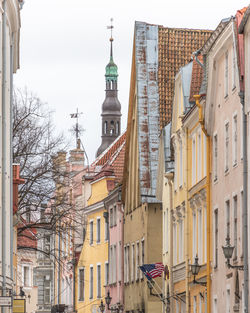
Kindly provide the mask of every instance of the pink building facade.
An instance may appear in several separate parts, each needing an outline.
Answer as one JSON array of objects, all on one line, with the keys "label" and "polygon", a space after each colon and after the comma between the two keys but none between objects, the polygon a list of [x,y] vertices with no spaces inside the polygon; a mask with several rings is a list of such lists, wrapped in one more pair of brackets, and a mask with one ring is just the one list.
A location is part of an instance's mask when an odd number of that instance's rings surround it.
[{"label": "pink building facade", "polygon": [[205,94],[206,98],[204,102],[205,110],[205,125],[211,140],[211,164],[212,168],[211,177],[211,205],[212,211],[211,215],[212,227],[212,232],[211,236],[212,242],[212,283],[211,304],[212,312],[216,313],[223,312],[227,313],[232,312],[243,312],[243,271],[228,266],[221,246],[226,246],[226,237],[234,248],[233,256],[230,261],[231,265],[238,266],[243,264],[242,225],[243,185],[243,163],[242,122],[242,107],[239,96],[239,78],[237,62],[237,37],[234,17],[226,19],[222,20],[215,31],[203,48],[202,52],[206,60],[207,77]]},{"label": "pink building facade", "polygon": [[119,186],[113,190],[105,200],[105,205],[107,212],[106,218],[108,219],[108,223],[105,225],[108,225],[109,237],[109,266],[109,273],[108,284],[106,287],[106,295],[110,294],[111,300],[110,308],[117,309],[117,312],[123,312],[123,306],[124,302],[123,295],[124,280],[123,267],[124,262],[123,259],[123,206],[121,202],[121,186]]}]

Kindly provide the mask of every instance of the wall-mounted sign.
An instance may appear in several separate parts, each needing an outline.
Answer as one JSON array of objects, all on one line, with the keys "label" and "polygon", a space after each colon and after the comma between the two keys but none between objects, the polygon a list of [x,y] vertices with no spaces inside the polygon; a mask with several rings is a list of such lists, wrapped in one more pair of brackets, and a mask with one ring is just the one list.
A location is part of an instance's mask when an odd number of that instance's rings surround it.
[{"label": "wall-mounted sign", "polygon": [[0,296],[0,307],[11,307],[12,305],[12,297],[8,296]]},{"label": "wall-mounted sign", "polygon": [[13,313],[25,313],[26,311],[26,300],[24,299],[13,299]]}]

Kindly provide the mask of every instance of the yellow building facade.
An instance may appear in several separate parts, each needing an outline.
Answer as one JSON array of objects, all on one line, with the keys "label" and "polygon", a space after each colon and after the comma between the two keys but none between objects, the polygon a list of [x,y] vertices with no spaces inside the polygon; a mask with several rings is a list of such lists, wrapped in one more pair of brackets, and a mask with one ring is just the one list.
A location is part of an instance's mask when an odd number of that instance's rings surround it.
[{"label": "yellow building facade", "polygon": [[108,194],[108,184],[115,179],[112,177],[103,177],[91,183],[91,196],[88,201],[88,207],[84,209],[86,224],[85,234],[81,252],[76,269],[76,310],[80,313],[98,312],[101,299],[104,301],[105,293],[105,287],[108,283],[109,270],[108,253],[108,231],[107,222],[104,217],[105,208],[103,200]]},{"label": "yellow building facade", "polygon": [[[192,87],[192,76],[197,73],[197,63],[191,62],[180,70],[176,77],[175,86],[175,95],[173,105],[172,125],[171,138],[175,163],[174,168],[174,178],[165,174],[167,178],[167,184],[171,184],[172,179],[172,188],[168,197],[173,202],[169,204],[171,214],[169,215],[170,225],[169,248],[170,246],[170,277],[169,281],[170,289],[170,301],[171,309],[175,312],[209,312],[208,296],[210,289],[210,268],[207,268],[207,263],[210,258],[210,213],[208,201],[210,197],[210,191],[209,178],[206,173],[210,172],[209,165],[210,160],[209,155],[210,151],[209,140],[203,127],[203,122],[201,106],[198,100],[196,101],[191,93],[195,91]],[[191,265],[198,261],[201,268],[197,276],[193,276],[191,270]]]}]

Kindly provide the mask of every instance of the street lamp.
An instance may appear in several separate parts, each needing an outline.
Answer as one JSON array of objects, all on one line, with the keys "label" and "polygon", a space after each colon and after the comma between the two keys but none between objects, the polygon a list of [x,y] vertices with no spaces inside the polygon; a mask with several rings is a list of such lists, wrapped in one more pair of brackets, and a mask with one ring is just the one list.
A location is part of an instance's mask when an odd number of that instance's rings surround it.
[{"label": "street lamp", "polygon": [[191,270],[192,274],[194,277],[193,282],[194,284],[198,284],[204,286],[208,285],[207,284],[206,282],[200,282],[196,281],[195,276],[198,275],[199,271],[200,271],[201,265],[199,265],[198,260],[198,256],[196,255],[194,264],[191,264]]},{"label": "street lamp", "polygon": [[222,246],[223,251],[224,255],[227,260],[227,264],[228,268],[236,268],[240,270],[244,270],[244,266],[242,265],[232,265],[230,264],[230,260],[232,257],[234,249],[234,246],[231,246],[230,243],[230,238],[228,235],[226,238],[226,245],[224,246]]},{"label": "street lamp", "polygon": [[99,307],[101,312],[102,313],[105,311],[105,305],[104,305],[102,300],[101,299],[101,303]]},{"label": "street lamp", "polygon": [[[107,295],[105,298],[105,302],[107,306],[109,311],[119,313],[121,309],[122,311],[123,309],[123,305],[118,302],[116,305],[118,306],[115,308],[110,308],[110,306],[112,298],[110,295],[110,293],[108,290]],[[105,310],[105,306],[102,300],[101,299],[101,303],[99,307],[101,312],[103,313]]]}]

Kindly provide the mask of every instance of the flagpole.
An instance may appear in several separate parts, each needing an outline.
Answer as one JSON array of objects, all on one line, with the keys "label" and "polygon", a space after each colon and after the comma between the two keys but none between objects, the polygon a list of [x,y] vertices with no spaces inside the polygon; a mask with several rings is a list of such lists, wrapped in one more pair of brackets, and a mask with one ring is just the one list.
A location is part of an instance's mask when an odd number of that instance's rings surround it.
[{"label": "flagpole", "polygon": [[148,281],[154,290],[156,291],[157,295],[164,304],[165,304],[165,300],[162,295],[163,294],[160,294],[152,283],[151,280],[148,280]]}]

